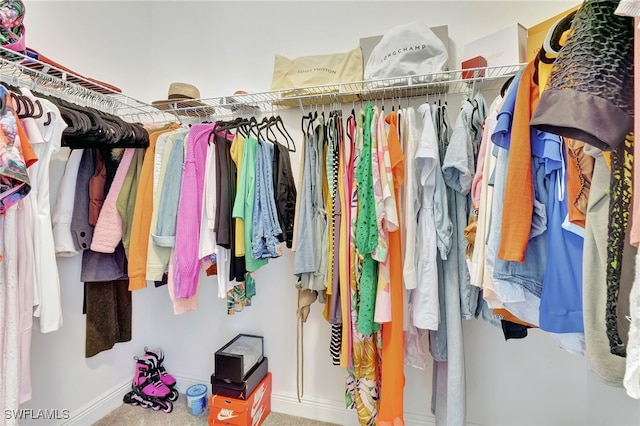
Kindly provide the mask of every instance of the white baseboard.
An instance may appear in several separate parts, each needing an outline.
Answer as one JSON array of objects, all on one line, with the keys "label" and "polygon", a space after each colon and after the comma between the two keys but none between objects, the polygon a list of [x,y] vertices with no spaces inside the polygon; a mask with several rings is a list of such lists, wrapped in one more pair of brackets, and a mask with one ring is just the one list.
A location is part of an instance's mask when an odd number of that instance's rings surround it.
[{"label": "white baseboard", "polygon": [[303,397],[301,403],[298,402],[296,394],[286,394],[272,393],[271,400],[271,407],[272,411],[295,416],[344,425],[351,425],[358,424],[356,412],[345,408],[337,401],[308,397]]},{"label": "white baseboard", "polygon": [[[358,423],[355,410],[346,409],[343,404],[339,401],[310,397],[304,397],[301,403],[299,403],[295,394],[290,394],[273,392],[271,398],[271,411],[289,415],[350,426]],[[409,413],[405,413],[405,426],[435,426],[435,420],[433,417]],[[177,383],[176,387],[180,393],[184,393],[189,386],[196,384],[205,384],[210,385],[210,380],[205,381],[183,376],[175,376]]]},{"label": "white baseboard", "polygon": [[73,410],[70,414],[70,418],[62,424],[63,426],[80,425],[90,425],[97,421],[118,407],[123,404],[123,397],[131,388],[131,381],[127,380],[113,387],[98,397],[86,404],[78,410]]},{"label": "white baseboard", "polygon": [[[286,394],[272,393],[272,411],[296,416],[306,418],[311,418],[316,420],[334,423],[347,426],[358,424],[356,411],[350,409],[344,408],[344,403],[339,401],[310,397],[303,397],[301,402],[298,402],[296,395],[290,394]],[[435,418],[418,414],[409,413],[405,413],[404,420],[406,426],[435,426]]]},{"label": "white baseboard", "polygon": [[[344,408],[343,403],[338,401],[309,397],[304,397],[301,403],[299,403],[295,394],[286,394],[272,393],[272,411],[289,415],[349,426],[358,424],[356,411]],[[405,426],[436,426],[436,420],[434,416],[414,413],[410,413],[404,412],[404,422]],[[466,426],[488,426],[483,424],[466,422]]]},{"label": "white baseboard", "polygon": [[[355,410],[346,409],[341,401],[310,397],[304,397],[300,404],[295,394],[278,393],[274,392],[271,397],[272,411],[289,415],[329,422],[347,426],[357,424],[357,415]],[[65,426],[80,425],[90,425],[121,405],[124,394],[130,390],[131,382],[127,380],[121,384],[115,386],[78,410],[71,413],[71,418],[61,425]],[[405,426],[435,426],[435,417],[426,415],[410,413],[404,413]],[[210,390],[210,381],[181,376],[175,376],[177,383],[176,387],[180,393],[184,394],[189,386],[196,384],[207,384]]]},{"label": "white baseboard", "polygon": [[211,386],[210,379],[204,380],[200,380],[189,377],[179,376],[173,376],[176,380],[176,386],[175,386],[179,393],[185,394],[188,387],[192,385],[199,384],[203,384],[207,385],[209,394],[211,390]]}]

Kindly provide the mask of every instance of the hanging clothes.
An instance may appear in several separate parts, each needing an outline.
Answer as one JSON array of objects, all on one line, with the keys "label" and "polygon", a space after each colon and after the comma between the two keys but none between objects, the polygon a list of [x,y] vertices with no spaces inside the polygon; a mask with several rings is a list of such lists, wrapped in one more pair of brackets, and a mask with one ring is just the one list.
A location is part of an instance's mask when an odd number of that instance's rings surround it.
[{"label": "hanging clothes", "polygon": [[151,219],[146,269],[146,280],[151,281],[162,281],[163,277],[166,272],[171,249],[175,244],[177,213],[179,201],[179,193],[182,181],[184,161],[184,145],[188,132],[182,129],[163,134],[167,138],[162,150],[156,150],[154,173],[153,210]]},{"label": "hanging clothes", "polygon": [[252,231],[251,254],[252,258],[266,260],[270,258],[276,258],[281,256],[283,252],[278,237],[282,235],[282,230],[277,215],[277,209],[275,203],[275,196],[273,186],[273,166],[274,144],[268,141],[261,141],[258,146],[256,166],[256,188],[254,196],[255,200],[254,221],[255,225]]},{"label": "hanging clothes", "polygon": [[132,160],[131,165],[127,174],[120,193],[116,201],[116,207],[122,219],[123,234],[122,243],[128,259],[129,257],[129,251],[133,221],[134,219],[136,196],[144,159],[145,149],[136,149],[136,154]]},{"label": "hanging clothes", "polygon": [[419,111],[424,118],[423,128],[418,147],[415,154],[415,168],[418,173],[418,190],[416,194],[420,207],[417,213],[417,226],[416,230],[417,242],[415,253],[417,261],[417,283],[416,288],[412,293],[412,321],[414,326],[421,329],[437,330],[440,319],[438,291],[438,274],[436,262],[437,254],[437,239],[436,223],[434,213],[434,202],[436,183],[439,179],[442,183],[442,175],[436,135],[429,103],[420,106]]},{"label": "hanging clothes", "polygon": [[[37,131],[40,135],[35,137],[31,143],[35,154],[39,160],[28,169],[32,190],[28,197],[31,202],[31,210],[36,228],[34,230],[34,242],[37,290],[36,297],[39,303],[34,312],[35,316],[40,318],[40,331],[44,333],[58,330],[62,325],[62,311],[60,291],[60,283],[55,253],[55,243],[51,226],[51,216],[49,196],[49,179],[50,161],[53,155],[60,150],[62,133],[67,127],[55,105],[43,99],[41,103],[44,115],[50,112],[51,122],[45,130],[43,118],[38,121],[39,127]],[[25,95],[33,98],[32,94],[25,89]]]},{"label": "hanging clothes", "polygon": [[71,151],[66,163],[63,177],[58,191],[58,195],[55,206],[52,212],[52,222],[56,256],[59,257],[73,257],[79,253],[80,249],[72,235],[70,227],[73,213],[73,207],[75,203],[75,184],[77,179],[80,162],[83,156],[83,149],[77,149]]},{"label": "hanging clothes", "polygon": [[31,400],[32,396],[31,369],[31,349],[33,322],[33,313],[35,286],[35,266],[33,262],[34,257],[33,234],[34,230],[30,222],[31,214],[30,210],[31,206],[23,200],[18,203],[18,210],[16,216],[16,229],[21,230],[23,236],[17,240],[18,284],[18,305],[19,321],[18,325],[19,339],[19,399],[20,404]]},{"label": "hanging clothes", "polygon": [[372,154],[372,138],[371,131],[374,116],[373,105],[369,102],[362,113],[363,131],[363,144],[355,175],[358,188],[358,208],[356,226],[356,247],[358,255],[362,257],[362,272],[359,285],[360,295],[357,325],[358,330],[364,335],[369,335],[374,331],[378,330],[378,325],[374,323],[375,297],[377,289],[377,263],[371,256],[376,247],[378,239],[378,232],[374,188]]},{"label": "hanging clothes", "polygon": [[131,291],[146,288],[146,270],[148,247],[148,237],[150,230],[150,224],[153,211],[153,175],[155,155],[155,147],[158,137],[162,134],[177,129],[179,125],[172,125],[167,128],[151,133],[149,137],[149,146],[145,152],[144,159],[140,173],[138,186],[135,198],[135,207],[131,229],[131,237],[129,252],[129,288]]},{"label": "hanging clothes", "polygon": [[0,189],[0,212],[4,213],[8,208],[27,196],[32,189],[25,159],[22,154],[20,144],[20,139],[16,139],[18,129],[16,123],[16,119],[8,105],[7,92],[3,85],[0,89],[0,97],[2,104],[0,123],[2,131],[2,145],[0,146],[4,155],[1,166],[3,179]]},{"label": "hanging clothes", "polygon": [[[177,216],[180,188],[181,188],[187,132],[179,132],[171,147],[166,147],[162,162],[167,155],[165,175],[171,177],[164,180],[158,188],[160,197],[155,228],[151,229],[150,237],[153,241],[153,255],[148,257],[147,264],[147,274],[151,273],[151,277],[157,277],[160,270],[167,279],[167,284],[173,281],[173,276],[168,274],[169,266],[173,258],[172,254],[175,243]],[[174,313],[176,314],[190,310],[193,304],[185,299],[176,299],[174,290],[171,284],[171,288],[167,287],[174,306]]]},{"label": "hanging clothes", "polygon": [[[486,114],[486,104],[483,97],[479,94],[472,100],[465,100],[457,120],[443,159],[442,170],[444,181],[451,190],[448,190],[449,212],[454,230],[451,250],[450,254],[454,256],[454,261],[448,262],[449,256],[444,264],[454,264],[457,268],[458,284],[460,289],[461,313],[463,319],[469,319],[474,316],[478,307],[478,288],[470,285],[469,271],[466,264],[466,240],[464,236],[464,229],[470,209],[470,193],[475,165],[476,148],[480,130]],[[458,258],[456,261],[454,251],[458,251]]]},{"label": "hanging clothes", "polygon": [[135,154],[135,148],[129,148],[125,150],[117,170],[111,189],[107,195],[94,229],[94,234],[91,243],[91,249],[97,252],[112,253],[122,238],[122,218],[118,213],[116,207],[116,201],[124,183],[125,178]]},{"label": "hanging clothes", "polygon": [[283,232],[280,237],[281,242],[284,242],[288,248],[292,249],[293,237],[293,233],[297,192],[295,185],[294,178],[291,166],[291,161],[288,148],[276,140],[275,144],[273,165],[274,175],[274,181],[273,185],[275,193],[275,199],[279,223]]},{"label": "hanging clothes", "polygon": [[416,168],[415,156],[418,146],[418,138],[413,134],[418,132],[414,129],[415,123],[415,110],[411,108],[405,113],[408,124],[405,125],[406,133],[403,139],[406,141],[403,147],[403,151],[406,159],[405,164],[405,189],[400,211],[404,213],[403,220],[404,225],[402,243],[403,241],[403,280],[406,290],[414,290],[417,286],[417,278],[416,251],[413,243],[415,234],[417,236],[418,216],[420,202],[418,195],[419,177]]},{"label": "hanging clothes", "polygon": [[327,260],[326,252],[328,254],[326,213],[322,191],[322,170],[323,123],[318,123],[313,129],[308,127],[303,141],[304,145],[303,151],[304,159],[300,165],[303,169],[301,182],[303,190],[301,194],[299,211],[296,216],[297,230],[296,250],[294,261],[294,274],[300,278],[297,288],[308,288],[319,292],[320,301],[324,301],[323,291],[326,287]]},{"label": "hanging clothes", "polygon": [[88,221],[89,225],[95,227],[105,198],[105,188],[107,185],[107,172],[105,160],[101,151],[96,149],[95,154],[95,170],[89,182],[89,216]]},{"label": "hanging clothes", "polygon": [[601,285],[606,281],[606,266],[608,229],[607,225],[610,199],[609,183],[610,179],[610,171],[600,149],[590,146],[585,146],[585,152],[594,158],[594,169],[591,189],[588,202],[584,242],[583,263],[583,303],[586,346],[586,358],[590,369],[604,382],[613,386],[620,386],[625,374],[625,362],[624,358],[611,354],[608,339],[606,333],[606,323],[605,319],[607,298],[606,286]]},{"label": "hanging clothes", "polygon": [[323,314],[326,320],[331,323],[331,312],[336,300],[333,296],[333,285],[335,269],[335,236],[336,232],[335,225],[336,181],[336,171],[334,165],[337,165],[336,161],[335,132],[335,122],[333,117],[333,113],[330,113],[325,128],[325,136],[326,142],[324,146],[323,163],[323,190],[325,198],[327,217],[328,259],[327,263],[326,300],[325,308]]},{"label": "hanging clothes", "polygon": [[339,258],[340,280],[341,310],[342,323],[341,358],[340,365],[344,368],[351,367],[353,360],[352,354],[353,344],[352,303],[355,291],[352,287],[354,269],[353,268],[352,248],[354,247],[354,240],[352,236],[352,212],[355,208],[353,176],[355,158],[356,128],[356,112],[352,110],[346,121],[345,137],[341,146],[340,165],[340,195],[342,218],[340,225],[340,254]]},{"label": "hanging clothes", "polygon": [[[352,122],[357,125],[353,131],[355,138],[352,154],[353,165],[351,169],[352,185],[350,212],[351,217],[350,232],[350,276],[351,340],[350,351],[352,355],[352,362],[347,371],[348,375],[346,381],[346,407],[357,410],[359,424],[366,426],[374,425],[378,414],[379,388],[380,371],[378,362],[379,358],[377,343],[378,338],[376,333],[365,335],[358,328],[361,295],[360,288],[363,271],[363,256],[357,252],[358,238],[356,230],[358,221],[359,208],[364,201],[360,194],[361,189],[357,175],[358,167],[365,158],[364,141],[365,127],[365,111],[361,110],[357,117]],[[371,114],[370,102],[367,106]],[[372,234],[377,237],[377,230]]]},{"label": "hanging clothes", "polygon": [[[453,230],[452,247],[447,259],[442,261],[443,275],[445,282],[445,305],[447,348],[447,364],[437,364],[436,381],[436,400],[446,398],[446,411],[436,408],[436,417],[438,424],[464,425],[466,399],[465,395],[463,348],[461,319],[469,319],[474,316],[477,309],[479,290],[470,284],[469,272],[465,261],[466,243],[464,232],[470,209],[469,192],[471,188],[474,167],[474,140],[477,136],[473,129],[480,129],[484,118],[482,114],[486,109],[483,98],[479,95],[472,100],[463,101],[461,110],[445,152],[442,166],[443,178],[448,188],[447,193],[448,206]],[[442,377],[446,377],[446,383],[441,382]]]},{"label": "hanging clothes", "polygon": [[493,185],[488,184],[495,172],[496,158],[493,154],[496,147],[490,138],[497,126],[497,116],[505,99],[498,95],[489,108],[489,114],[485,120],[479,158],[471,192],[474,206],[478,209],[478,226],[476,232],[474,248],[471,263],[471,284],[481,287],[483,291],[483,297],[490,308],[501,308],[502,304],[495,295],[491,278],[485,267],[487,237],[490,229],[491,211],[493,201]]},{"label": "hanging clothes", "polygon": [[[515,77],[508,89],[501,109],[497,116],[497,123],[491,140],[496,145],[494,155],[496,156],[495,175],[493,181],[493,200],[488,240],[486,248],[486,267],[493,285],[495,298],[511,313],[521,320],[536,326],[539,324],[539,308],[546,257],[546,236],[544,232],[546,224],[545,207],[547,199],[538,200],[539,209],[535,210],[537,226],[529,229],[530,238],[527,245],[530,255],[526,256],[530,264],[501,260],[498,255],[500,248],[503,222],[504,207],[509,205],[503,202],[511,153],[511,145],[514,138],[512,131],[517,125],[521,126],[528,114],[515,114],[517,99],[519,95],[521,81],[527,80],[531,85],[532,68],[528,68],[526,79],[524,75],[525,70],[521,70]],[[530,89],[522,90],[526,96],[530,96]],[[538,193],[539,197],[545,196],[547,192]],[[537,185],[538,190],[543,189],[544,185]],[[528,108],[528,101],[523,104]],[[545,171],[538,169],[539,173]]]},{"label": "hanging clothes", "polygon": [[[447,361],[447,315],[442,315],[445,311],[448,296],[446,296],[444,274],[442,263],[447,257],[452,245],[453,228],[449,212],[448,191],[443,179],[440,183],[437,179],[434,195],[434,214],[436,221],[436,229],[438,233],[438,247],[440,256],[436,257],[438,276],[438,286],[440,319],[438,330],[429,332],[430,351],[435,361]],[[448,117],[448,109],[446,104],[431,108],[431,119],[434,123],[438,140],[438,149],[440,162],[442,163],[451,134],[451,127]],[[436,400],[436,390],[437,383],[444,384],[442,376],[446,377],[446,364],[434,363],[432,408],[432,412],[438,411],[434,405],[444,403],[443,398]],[[418,110],[423,119],[423,127],[427,119],[426,106],[422,111]]]},{"label": "hanging clothes", "polygon": [[191,127],[188,134],[182,182],[178,207],[178,220],[176,228],[176,235],[175,258],[176,266],[174,278],[176,298],[190,298],[197,294],[200,278],[200,263],[198,254],[199,246],[199,236],[202,206],[205,167],[208,138],[213,126],[209,124],[196,124]]},{"label": "hanging clothes", "polygon": [[[391,302],[391,321],[382,325],[381,376],[381,390],[380,409],[376,423],[381,426],[389,425],[400,426],[404,424],[404,403],[403,399],[405,382],[404,373],[404,329],[403,325],[404,309],[404,296],[402,254],[400,223],[398,227],[389,232],[389,248],[387,261],[389,265],[389,282]],[[394,195],[396,200],[404,183],[405,172],[403,155],[398,132],[399,127],[397,113],[391,112],[385,119],[389,125],[388,148]],[[387,217],[396,218],[400,216],[394,202],[392,215]]]},{"label": "hanging clothes", "polygon": [[[130,341],[131,337],[132,308],[131,293],[128,289],[129,284],[126,273],[127,265],[124,249],[121,243],[117,245],[113,253],[101,253],[95,252],[90,249],[95,228],[89,224],[89,215],[83,210],[76,213],[77,205],[74,209],[74,217],[73,228],[90,230],[91,239],[87,239],[88,247],[83,250],[82,260],[81,279],[84,283],[84,313],[86,314],[85,353],[86,358],[94,356],[101,352],[112,348],[116,343]],[[106,163],[113,160],[103,155],[104,179],[104,186],[105,190],[107,181],[112,182],[115,176],[111,176],[112,166],[107,169]],[[89,153],[89,158],[93,157],[93,173],[88,180],[88,186],[101,184],[102,180],[92,181],[98,169],[95,156],[90,153],[94,150],[84,150]],[[85,185],[83,184],[76,190],[76,199],[86,199],[85,203],[91,203],[89,192],[85,192]],[[84,175],[89,176],[92,168],[88,167]]]},{"label": "hanging clothes", "polygon": [[621,290],[621,279],[624,255],[624,243],[628,224],[632,193],[632,169],[634,160],[632,152],[633,146],[633,134],[629,134],[623,144],[614,149],[612,154],[611,173],[611,200],[609,211],[607,251],[607,292],[606,329],[612,355],[626,356],[626,347],[620,336],[617,307],[619,294]]},{"label": "hanging clothes", "polygon": [[[393,170],[390,155],[389,138],[394,137],[390,131],[395,130],[395,138],[400,134],[396,126],[393,130],[387,122],[389,116],[385,117],[383,109],[377,120],[377,148],[373,155],[378,157],[380,184],[380,193],[383,207],[380,213],[378,246],[372,255],[379,263],[375,313],[374,318],[375,322],[380,324],[390,322],[392,318],[391,287],[390,285],[391,277],[389,253],[389,233],[399,229],[399,224],[397,196],[394,190]],[[398,116],[394,116],[396,125]],[[386,131],[389,126],[389,132]]]},{"label": "hanging clothes", "polygon": [[331,333],[329,349],[333,365],[342,365],[341,357],[343,337],[343,329],[342,325],[344,316],[341,306],[344,300],[340,284],[341,271],[340,261],[341,239],[343,230],[341,228],[343,217],[342,213],[343,209],[342,178],[341,172],[343,167],[342,151],[344,140],[343,125],[341,111],[331,111],[327,126],[327,142],[326,171],[331,210],[329,214],[329,251],[330,256],[327,286],[327,299],[325,309],[325,316],[331,325]]},{"label": "hanging clothes", "polygon": [[237,251],[236,227],[233,216],[233,211],[238,187],[237,183],[238,171],[232,157],[231,147],[234,141],[234,135],[225,131],[215,131],[213,135],[216,151],[216,211],[214,229],[218,246],[218,280],[224,282],[225,294],[234,287],[233,281],[240,282],[244,281],[247,270],[244,256],[238,256]]},{"label": "hanging clothes", "polygon": [[[17,409],[19,405],[19,392],[20,388],[19,377],[20,369],[19,332],[18,293],[18,263],[17,254],[18,238],[16,224],[16,208],[8,208],[0,218],[0,225],[2,225],[2,247],[3,259],[0,272],[0,319],[1,323],[0,346],[3,356],[3,361],[0,365],[0,371],[4,378],[0,386],[0,404],[5,409]],[[17,424],[17,418],[13,421],[9,423]]]},{"label": "hanging clothes", "polygon": [[[404,190],[399,194],[398,201],[402,218],[401,240],[403,255],[403,279],[405,290],[403,320],[403,325],[405,329],[405,355],[404,364],[424,370],[429,362],[429,332],[420,330],[414,326],[410,316],[413,306],[412,295],[414,291],[408,288],[417,285],[417,267],[414,247],[416,240],[417,215],[420,206],[418,198],[418,184],[419,180],[415,164],[415,156],[419,139],[415,110],[412,106],[407,108],[399,110],[401,143],[405,159],[405,179]],[[407,262],[413,262],[412,266],[407,266]],[[441,166],[439,160],[437,166]]]},{"label": "hanging clothes", "polygon": [[312,220],[313,231],[315,234],[315,240],[319,244],[314,251],[314,256],[316,257],[317,271],[314,277],[317,283],[313,287],[321,290],[318,292],[318,298],[321,303],[326,303],[326,291],[329,274],[329,232],[328,207],[327,203],[328,195],[328,177],[326,172],[327,140],[327,124],[325,121],[324,113],[318,119],[317,123],[314,128],[314,136],[315,164],[313,168],[315,172],[315,181]]},{"label": "hanging clothes", "polygon": [[[87,288],[86,283],[127,279],[127,259],[122,244],[118,244],[113,253],[99,253],[90,249],[95,228],[90,222],[91,208],[87,214],[84,210],[76,213],[77,205],[74,209],[74,218],[73,227],[84,231],[80,231],[81,239],[83,233],[90,236],[86,242],[86,248],[82,254],[82,265],[80,278]],[[89,193],[84,191],[84,184],[77,188],[76,198],[88,198],[87,202],[91,207],[92,187],[94,191],[98,185],[103,185],[105,190],[111,186],[120,158],[111,156],[108,152],[101,153],[97,150],[89,150],[93,156],[93,170],[88,170],[86,174],[93,172],[88,181]],[[100,176],[100,169],[104,169],[104,176]],[[97,160],[100,156],[103,160],[102,164]],[[94,194],[100,193],[97,190]]]},{"label": "hanging clothes", "polygon": [[[267,261],[263,259],[256,259],[253,255],[253,249],[252,245],[254,224],[254,216],[256,205],[256,200],[255,196],[257,181],[257,161],[259,141],[251,135],[245,140],[242,158],[241,166],[238,170],[239,180],[233,208],[233,216],[236,220],[239,218],[243,219],[244,251],[244,256],[247,273],[253,272],[266,265]],[[249,304],[252,296],[252,292],[247,293],[246,282],[236,284],[233,289],[227,292],[227,303],[229,307],[235,307],[227,311],[232,312],[238,311]]]},{"label": "hanging clothes", "polygon": [[209,137],[207,147],[205,166],[203,195],[201,219],[201,224],[198,257],[202,263],[201,265],[207,276],[214,275],[209,273],[210,268],[215,265],[217,258],[217,244],[214,230],[215,220],[215,206],[216,202],[215,191],[216,184],[215,177],[215,146],[210,143],[210,135]]},{"label": "hanging clothes", "polygon": [[[246,185],[241,185],[241,183],[243,176],[246,181],[247,173],[245,170],[243,175],[244,153],[245,139],[241,134],[237,133],[234,137],[230,147],[231,158],[235,164],[237,172],[236,183],[236,188],[245,188],[246,192]],[[245,256],[245,233],[244,216],[240,217],[235,217],[235,253],[237,257]],[[235,200],[239,199],[237,193]],[[235,201],[234,206],[239,201]],[[243,197],[242,192],[240,197]]]}]

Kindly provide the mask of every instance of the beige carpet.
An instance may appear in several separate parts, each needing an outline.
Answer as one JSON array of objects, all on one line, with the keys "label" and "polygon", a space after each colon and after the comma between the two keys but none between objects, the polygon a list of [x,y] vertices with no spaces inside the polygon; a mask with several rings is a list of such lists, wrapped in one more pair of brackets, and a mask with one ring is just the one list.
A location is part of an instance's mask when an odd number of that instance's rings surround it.
[{"label": "beige carpet", "polygon": [[[172,412],[168,414],[135,406],[124,404],[107,415],[94,424],[93,426],[185,426],[201,426],[208,425],[208,417],[209,413],[208,408],[201,414],[197,416],[192,415],[187,406],[185,395],[180,395],[179,399],[174,403],[174,407]],[[332,423],[329,423],[272,412],[265,420],[263,426],[340,426]]]}]

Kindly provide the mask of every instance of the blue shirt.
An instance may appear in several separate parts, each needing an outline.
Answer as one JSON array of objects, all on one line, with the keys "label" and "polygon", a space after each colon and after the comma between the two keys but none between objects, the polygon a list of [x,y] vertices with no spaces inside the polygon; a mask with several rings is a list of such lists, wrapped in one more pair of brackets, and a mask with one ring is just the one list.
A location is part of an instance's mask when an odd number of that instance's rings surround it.
[{"label": "blue shirt", "polygon": [[540,305],[540,329],[551,332],[560,333],[579,333],[584,331],[582,308],[582,268],[583,238],[578,235],[563,228],[562,224],[568,212],[566,188],[566,159],[564,155],[564,145],[560,137],[548,134],[545,138],[545,156],[542,160],[545,166],[545,170],[549,185],[549,197],[547,206],[548,218],[548,254]]}]

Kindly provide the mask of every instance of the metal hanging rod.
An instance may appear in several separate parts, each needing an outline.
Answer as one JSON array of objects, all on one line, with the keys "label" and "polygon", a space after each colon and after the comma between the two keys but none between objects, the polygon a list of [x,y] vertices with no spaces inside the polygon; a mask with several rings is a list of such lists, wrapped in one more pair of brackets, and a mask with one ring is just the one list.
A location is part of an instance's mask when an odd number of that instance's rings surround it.
[{"label": "metal hanging rod", "polygon": [[[269,111],[330,103],[418,97],[433,94],[466,94],[471,91],[475,92],[493,90],[498,90],[507,79],[516,73],[527,64],[517,64],[513,65],[475,68],[420,75],[411,75],[402,77],[315,86],[220,97],[197,99],[199,103],[215,110],[216,114],[228,115],[239,114],[246,112]],[[172,110],[179,114],[186,114],[204,107],[194,107],[176,108]]]},{"label": "metal hanging rod", "polygon": [[168,121],[174,115],[170,112],[162,112],[151,105],[121,93],[111,88],[30,57],[21,53],[10,50],[0,46],[0,81],[15,87],[24,87],[48,95],[60,98],[78,105],[95,108],[115,115],[122,116],[165,115]]},{"label": "metal hanging rod", "polygon": [[507,78],[517,73],[525,64],[478,68],[392,78],[315,86],[201,99],[196,100],[199,106],[179,107],[179,103],[169,104],[167,110],[160,110],[152,105],[123,94],[111,88],[17,52],[12,51],[0,46],[0,80],[13,86],[28,88],[84,106],[88,106],[120,116],[130,121],[142,121],[145,117],[152,121],[173,121],[188,116],[191,120],[239,115],[255,115],[266,112],[307,106],[371,100],[409,98],[435,94],[451,94],[498,90]]}]

